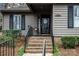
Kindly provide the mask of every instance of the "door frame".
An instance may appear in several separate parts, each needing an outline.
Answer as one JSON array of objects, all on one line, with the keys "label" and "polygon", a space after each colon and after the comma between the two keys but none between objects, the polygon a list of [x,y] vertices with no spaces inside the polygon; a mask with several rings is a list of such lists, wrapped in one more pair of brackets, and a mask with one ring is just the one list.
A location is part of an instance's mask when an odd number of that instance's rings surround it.
[{"label": "door frame", "polygon": [[46,34],[50,34],[51,30],[50,32],[51,28],[51,17],[46,15],[47,16],[41,16],[40,19],[40,29],[39,27],[40,31],[40,34],[45,34],[43,33],[42,33],[42,29],[41,24],[42,18],[49,18],[49,33],[44,33]]}]

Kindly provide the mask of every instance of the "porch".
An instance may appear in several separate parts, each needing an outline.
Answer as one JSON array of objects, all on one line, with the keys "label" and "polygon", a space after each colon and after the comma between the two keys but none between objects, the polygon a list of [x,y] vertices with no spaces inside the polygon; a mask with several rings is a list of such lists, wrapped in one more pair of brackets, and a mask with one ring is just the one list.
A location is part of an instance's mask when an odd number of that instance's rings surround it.
[{"label": "porch", "polygon": [[[34,14],[35,16],[36,14],[37,20],[36,18],[37,22],[37,26],[34,28],[33,29],[33,34],[36,35],[51,35],[52,33],[52,4],[27,4]],[[31,25],[31,27],[32,27],[32,26]]]},{"label": "porch", "polygon": [[[32,16],[36,15],[37,17],[37,19],[33,19],[34,20],[36,20],[38,22],[34,22],[33,20],[33,24],[32,22],[32,18],[30,18],[28,14],[25,18],[27,20],[26,23],[25,27],[26,27],[24,31],[23,29],[22,32],[23,34],[23,30],[25,34],[25,38],[24,36],[22,43],[24,43],[20,45],[24,48],[24,52],[27,53],[31,53],[35,54],[36,53],[40,53],[45,56],[47,52],[48,53],[51,53],[52,55],[52,36],[51,38],[52,34],[51,36],[52,32],[52,18],[51,20],[52,16],[51,18],[52,13],[51,15],[52,9],[52,4],[29,4],[27,5],[31,8],[34,15]],[[12,40],[9,42],[10,41],[6,41],[0,44],[1,47],[0,48],[1,55],[18,55],[14,52],[19,52],[15,50],[18,50],[18,48],[21,48],[17,46],[19,45],[15,45],[15,41],[16,42],[14,39]],[[6,28],[6,29],[10,27],[7,27],[6,26],[5,22],[4,24],[5,24],[4,28]],[[5,13],[12,14],[11,12],[7,12]],[[12,45],[10,45],[14,47],[11,47],[8,45],[11,44],[12,42]],[[6,21],[10,22],[9,21],[9,16],[8,19]],[[6,19],[7,15],[6,15],[4,19]],[[35,36],[33,39],[32,36]],[[9,51],[9,50],[11,50],[10,54]],[[32,45],[32,47],[30,46],[28,45]],[[24,12],[23,14],[25,14]],[[7,25],[9,26],[9,24]],[[38,47],[35,47],[36,46]]]}]

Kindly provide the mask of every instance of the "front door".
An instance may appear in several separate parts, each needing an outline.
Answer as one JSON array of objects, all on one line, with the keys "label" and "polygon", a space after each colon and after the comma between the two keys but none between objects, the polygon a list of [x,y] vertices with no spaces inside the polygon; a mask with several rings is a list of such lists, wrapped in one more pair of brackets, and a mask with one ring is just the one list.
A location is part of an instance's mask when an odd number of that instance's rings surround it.
[{"label": "front door", "polygon": [[41,34],[49,34],[50,32],[50,25],[49,20],[51,19],[47,18],[43,17],[45,18],[41,18]]}]

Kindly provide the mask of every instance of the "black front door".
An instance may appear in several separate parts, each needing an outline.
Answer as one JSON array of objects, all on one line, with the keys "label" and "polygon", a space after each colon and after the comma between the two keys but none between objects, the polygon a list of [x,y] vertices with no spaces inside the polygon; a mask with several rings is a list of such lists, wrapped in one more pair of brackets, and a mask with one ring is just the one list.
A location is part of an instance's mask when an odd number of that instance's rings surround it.
[{"label": "black front door", "polygon": [[41,17],[41,34],[49,34],[50,32],[50,25],[49,20],[51,19],[43,17],[42,19]]}]

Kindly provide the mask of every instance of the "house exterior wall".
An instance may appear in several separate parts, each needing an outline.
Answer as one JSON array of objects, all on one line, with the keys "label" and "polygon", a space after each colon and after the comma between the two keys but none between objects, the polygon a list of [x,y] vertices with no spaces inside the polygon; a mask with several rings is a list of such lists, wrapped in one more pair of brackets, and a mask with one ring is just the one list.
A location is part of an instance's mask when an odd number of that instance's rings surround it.
[{"label": "house exterior wall", "polygon": [[[79,28],[68,28],[68,5],[55,5],[57,4],[53,5],[53,11],[52,9],[53,13],[52,12],[53,19],[53,25],[52,23],[53,29],[53,35],[56,36],[75,36],[79,35]],[[61,16],[56,16],[57,14]]]},{"label": "house exterior wall", "polygon": [[9,14],[4,14],[3,21],[2,31],[3,30],[9,30]]},{"label": "house exterior wall", "polygon": [[22,30],[22,34],[25,35],[26,35],[26,34],[28,31],[28,25],[30,25],[34,28],[37,27],[37,16],[36,16],[32,14],[27,14],[25,17],[26,21],[25,19],[25,30]]},{"label": "house exterior wall", "polygon": [[[68,5],[65,4],[61,5],[56,4],[58,5],[55,4],[51,7],[53,8],[52,11],[53,12],[52,15],[52,24],[53,36],[75,36],[79,35],[79,28],[78,27],[72,28],[68,28]],[[26,14],[25,17],[25,23],[26,27],[25,25],[25,30],[22,30],[22,34],[25,35],[26,35],[26,34],[28,30],[28,25],[30,25],[34,28],[37,27],[37,16],[36,16],[33,14]],[[3,23],[3,30],[9,30],[9,19],[10,15],[8,14],[4,14]],[[58,15],[60,16],[57,16]]]},{"label": "house exterior wall", "polygon": [[[31,14],[26,14],[25,17],[25,30],[22,30],[22,34],[25,35],[27,34],[28,29],[28,25],[30,25],[34,28],[37,27],[37,17],[35,15]],[[10,15],[8,14],[4,14],[3,23],[3,30],[9,30],[9,19]]]}]

